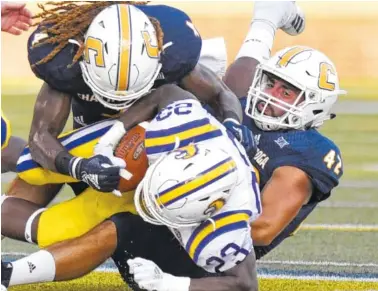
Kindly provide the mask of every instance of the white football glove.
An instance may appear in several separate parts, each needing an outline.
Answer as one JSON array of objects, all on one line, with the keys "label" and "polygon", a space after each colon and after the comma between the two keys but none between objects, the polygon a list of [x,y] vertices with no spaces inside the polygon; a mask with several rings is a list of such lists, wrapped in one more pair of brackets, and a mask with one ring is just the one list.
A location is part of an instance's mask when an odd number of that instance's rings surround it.
[{"label": "white football glove", "polygon": [[145,289],[150,291],[154,290],[161,291],[189,291],[190,282],[190,278],[186,277],[177,277],[170,274],[165,273],[152,261],[137,257],[138,258],[133,259],[129,259],[127,262],[130,268],[130,274],[134,274],[134,280],[140,288]]},{"label": "white football glove", "polygon": [[127,166],[124,160],[120,158],[114,156],[114,151],[122,137],[127,133],[122,122],[117,120],[114,124],[108,131],[108,132],[101,137],[96,145],[94,149],[94,156],[99,154],[108,157],[111,161],[114,166],[117,166],[123,169]]},{"label": "white football glove", "polygon": [[303,32],[305,25],[305,16],[303,12],[297,4],[293,1],[255,1],[254,4],[253,17],[253,21],[267,21],[274,25],[275,29],[281,28],[282,30],[290,35],[297,35]]}]

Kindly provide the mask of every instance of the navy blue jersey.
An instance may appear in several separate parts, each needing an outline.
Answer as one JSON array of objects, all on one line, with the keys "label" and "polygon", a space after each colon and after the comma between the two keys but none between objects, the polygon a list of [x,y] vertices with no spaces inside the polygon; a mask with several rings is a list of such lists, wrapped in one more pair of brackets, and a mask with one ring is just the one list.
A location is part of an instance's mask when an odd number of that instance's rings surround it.
[{"label": "navy blue jersey", "polygon": [[186,75],[193,70],[197,63],[199,58],[202,46],[202,40],[199,34],[188,15],[182,11],[172,7],[163,5],[148,5],[146,6],[136,6],[146,14],[159,20],[161,27],[164,33],[164,37],[163,41],[164,45],[164,51],[161,55],[162,70],[163,76],[159,77],[165,79],[165,81],[171,83],[178,82]]},{"label": "navy blue jersey", "polygon": [[[202,45],[202,40],[192,23],[189,17],[183,12],[177,9],[163,5],[152,5],[150,6],[136,6],[140,9],[147,15],[155,18],[159,21],[164,33],[163,46],[164,44],[164,51],[161,55],[162,69],[155,86],[156,87],[165,83],[177,83],[195,67],[199,58]],[[37,77],[43,80],[56,90],[69,94],[73,97],[73,102],[72,106],[74,115],[74,124],[75,128],[85,125],[110,117],[114,117],[118,112],[110,109],[109,109],[98,103],[91,90],[85,83],[83,79],[79,63],[72,64],[72,60],[78,49],[77,45],[70,43],[52,59],[48,62],[34,67],[33,71]],[[41,32],[41,28],[39,26],[28,39],[28,57],[30,65],[34,64],[49,54],[58,45],[54,44],[44,44],[38,47],[32,48],[32,44],[45,37]]]},{"label": "navy blue jersey", "polygon": [[[303,130],[269,131],[263,131],[256,126],[252,119],[244,114],[243,120],[243,124],[252,130],[255,136],[257,142],[258,150],[255,156],[251,160],[252,164],[256,167],[260,175],[260,187],[263,188],[272,175],[273,171],[282,166],[292,166],[303,170],[311,179],[314,189],[311,199],[311,201],[321,201],[328,198],[332,189],[338,185],[343,169],[340,151],[336,145],[330,140],[319,133],[316,129]],[[242,108],[245,109],[246,99],[241,99]]]}]

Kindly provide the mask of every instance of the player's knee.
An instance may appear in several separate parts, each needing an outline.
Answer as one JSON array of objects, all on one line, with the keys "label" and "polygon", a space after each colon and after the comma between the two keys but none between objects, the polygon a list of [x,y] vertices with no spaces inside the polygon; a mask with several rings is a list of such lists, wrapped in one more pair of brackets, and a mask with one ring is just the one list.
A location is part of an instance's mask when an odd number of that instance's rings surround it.
[{"label": "player's knee", "polygon": [[32,243],[36,242],[37,227],[40,215],[45,209],[41,208],[37,205],[28,201],[15,197],[3,195],[1,201],[2,234],[10,238],[11,238]]},{"label": "player's knee", "polygon": [[116,230],[117,240],[117,245],[122,245],[125,241],[129,240],[134,228],[134,223],[137,219],[138,217],[137,216],[127,212],[121,212],[123,213],[119,213],[112,215],[109,219],[114,225]]},{"label": "player's knee", "polygon": [[85,240],[85,242],[95,246],[101,246],[101,250],[105,258],[109,257],[113,254],[116,249],[117,245],[117,234],[115,225],[111,220],[106,220],[84,235],[80,238]]},{"label": "player's knee", "polygon": [[97,226],[91,231],[87,234],[90,236],[96,237],[99,242],[103,241],[107,239],[110,239],[116,235],[116,227],[113,221],[109,220],[106,220]]}]

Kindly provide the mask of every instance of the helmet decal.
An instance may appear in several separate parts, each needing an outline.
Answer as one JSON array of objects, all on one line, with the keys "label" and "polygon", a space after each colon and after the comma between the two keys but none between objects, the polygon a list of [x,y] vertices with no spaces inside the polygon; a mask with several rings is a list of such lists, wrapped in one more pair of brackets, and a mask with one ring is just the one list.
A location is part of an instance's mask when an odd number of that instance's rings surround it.
[{"label": "helmet decal", "polygon": [[119,49],[118,74],[116,87],[118,91],[128,90],[129,85],[130,63],[131,52],[132,48],[132,44],[131,42],[132,36],[130,18],[130,11],[128,5],[118,5],[117,8],[119,16],[119,28],[120,26],[119,35],[120,37],[119,44],[120,42]]},{"label": "helmet decal", "polygon": [[306,51],[310,51],[311,49],[304,47],[296,46],[298,47],[294,47],[286,52],[286,53],[279,57],[279,61],[277,62],[277,66],[284,67],[286,67],[291,61],[297,55]]}]

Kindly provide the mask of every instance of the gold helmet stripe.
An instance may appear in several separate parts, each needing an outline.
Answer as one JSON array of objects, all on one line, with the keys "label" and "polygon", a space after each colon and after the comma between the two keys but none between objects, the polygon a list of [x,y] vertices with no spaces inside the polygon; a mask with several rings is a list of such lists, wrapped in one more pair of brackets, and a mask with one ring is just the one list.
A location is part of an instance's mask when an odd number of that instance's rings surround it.
[{"label": "gold helmet stripe", "polygon": [[294,57],[302,52],[311,50],[311,49],[304,47],[296,46],[298,47],[294,47],[286,52],[285,54],[281,56],[279,61],[276,64],[282,67],[283,67],[287,66]]},{"label": "gold helmet stripe", "polygon": [[129,85],[130,63],[130,59],[132,50],[131,35],[130,9],[129,5],[118,5],[119,23],[120,38],[119,49],[118,71],[117,86],[117,91],[123,91],[128,89]]}]

